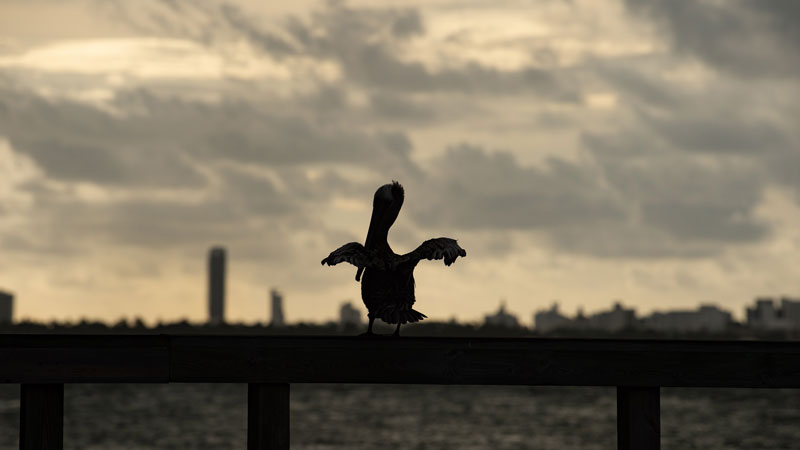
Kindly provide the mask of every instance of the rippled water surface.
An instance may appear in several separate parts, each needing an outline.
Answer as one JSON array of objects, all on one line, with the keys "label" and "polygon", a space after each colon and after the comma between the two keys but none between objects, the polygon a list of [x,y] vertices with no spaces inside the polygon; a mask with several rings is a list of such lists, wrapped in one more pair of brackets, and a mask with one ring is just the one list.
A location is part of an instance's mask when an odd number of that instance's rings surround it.
[{"label": "rippled water surface", "polygon": [[[608,388],[337,385],[292,385],[291,398],[292,449],[616,449],[615,389]],[[96,385],[67,385],[65,389],[65,449],[244,449],[246,445],[246,386],[230,384]],[[800,390],[698,389],[662,389],[662,449],[800,449]],[[0,384],[0,449],[17,449],[19,386]]]}]

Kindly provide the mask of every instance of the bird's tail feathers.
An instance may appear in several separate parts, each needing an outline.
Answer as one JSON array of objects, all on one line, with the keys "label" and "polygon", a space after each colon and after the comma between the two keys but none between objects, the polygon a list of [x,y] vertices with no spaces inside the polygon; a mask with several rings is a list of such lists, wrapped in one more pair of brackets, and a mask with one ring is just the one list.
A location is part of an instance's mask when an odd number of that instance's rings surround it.
[{"label": "bird's tail feathers", "polygon": [[424,314],[413,309],[408,309],[400,310],[392,308],[386,308],[377,315],[381,320],[387,323],[392,324],[401,323],[399,324],[414,323],[420,321],[428,317]]},{"label": "bird's tail feathers", "polygon": [[428,317],[420,312],[413,309],[409,309],[411,310],[404,311],[405,320],[404,322],[412,323],[420,321]]}]

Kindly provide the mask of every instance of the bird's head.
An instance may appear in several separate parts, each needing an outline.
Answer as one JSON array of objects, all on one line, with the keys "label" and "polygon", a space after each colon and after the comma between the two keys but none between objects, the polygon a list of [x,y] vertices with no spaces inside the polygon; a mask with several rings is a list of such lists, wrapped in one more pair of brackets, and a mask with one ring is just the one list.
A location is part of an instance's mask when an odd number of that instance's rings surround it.
[{"label": "bird's head", "polygon": [[373,208],[384,207],[391,210],[394,205],[398,213],[404,199],[404,188],[396,181],[394,181],[390,184],[386,184],[378,188],[374,195]]},{"label": "bird's head", "polygon": [[373,203],[373,211],[365,246],[372,249],[377,244],[376,239],[381,239],[385,241],[386,235],[398,216],[404,200],[404,189],[398,182],[394,181],[392,183],[381,186],[375,193]]}]

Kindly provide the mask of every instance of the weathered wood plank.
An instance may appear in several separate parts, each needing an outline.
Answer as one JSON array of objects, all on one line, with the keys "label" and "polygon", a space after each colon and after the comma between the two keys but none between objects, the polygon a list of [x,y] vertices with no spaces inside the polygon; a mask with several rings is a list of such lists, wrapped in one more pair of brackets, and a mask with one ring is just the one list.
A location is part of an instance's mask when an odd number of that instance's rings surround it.
[{"label": "weathered wood plank", "polygon": [[0,337],[0,383],[55,383],[78,382],[169,382],[169,339],[161,336],[75,336],[38,335],[34,336],[4,335]]},{"label": "weathered wood plank", "polygon": [[64,384],[22,384],[20,398],[20,431],[19,446],[20,450],[61,450],[63,446],[63,402]]},{"label": "weathered wood plank", "polygon": [[754,387],[800,387],[800,344],[779,342],[641,341],[607,340],[404,338],[396,339],[270,337],[176,337],[172,339],[171,381],[186,382],[337,383],[475,384],[518,385]]},{"label": "weathered wood plank", "polygon": [[543,339],[437,338],[407,337],[397,338],[233,336],[28,336],[0,335],[0,382],[12,383],[85,382],[231,382],[256,383],[359,383],[604,386],[729,387],[800,388],[800,342],[769,342]]},{"label": "weathered wood plank", "polygon": [[621,387],[617,387],[617,434],[619,450],[660,450],[660,395],[658,387]]},{"label": "weathered wood plank", "polygon": [[247,446],[248,450],[286,450],[290,448],[289,396],[290,388],[288,384],[272,384],[250,383],[248,387],[248,431]]}]

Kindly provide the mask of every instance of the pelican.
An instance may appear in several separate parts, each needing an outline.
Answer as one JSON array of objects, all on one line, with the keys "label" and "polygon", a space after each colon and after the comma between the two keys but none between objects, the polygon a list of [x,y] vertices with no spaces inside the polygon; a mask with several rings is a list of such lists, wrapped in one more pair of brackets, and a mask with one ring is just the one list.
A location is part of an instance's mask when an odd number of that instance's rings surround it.
[{"label": "pelican", "polygon": [[362,299],[368,310],[368,327],[365,335],[374,335],[372,330],[374,321],[377,317],[389,324],[398,324],[392,336],[398,336],[401,324],[418,322],[427,316],[411,308],[415,302],[413,271],[420,260],[444,259],[444,264],[449,267],[459,256],[466,257],[466,251],[458,245],[456,240],[444,237],[430,239],[424,242],[412,252],[402,255],[395,254],[387,242],[388,232],[398,216],[404,200],[404,189],[397,181],[379,187],[374,196],[372,216],[364,246],[357,242],[348,243],[335,250],[322,260],[320,264],[332,266],[342,262],[347,262],[357,267],[356,282],[361,281],[361,291]]}]

